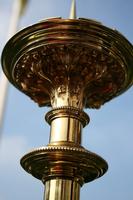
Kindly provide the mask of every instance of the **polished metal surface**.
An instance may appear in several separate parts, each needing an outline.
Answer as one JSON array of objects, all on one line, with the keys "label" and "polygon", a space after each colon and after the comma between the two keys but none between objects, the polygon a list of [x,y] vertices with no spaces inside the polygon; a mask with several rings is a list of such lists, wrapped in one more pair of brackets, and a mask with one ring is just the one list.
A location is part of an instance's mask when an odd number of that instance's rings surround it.
[{"label": "polished metal surface", "polygon": [[50,143],[67,142],[72,142],[78,145],[82,144],[81,143],[81,140],[82,128],[88,124],[89,122],[89,118],[87,114],[81,110],[77,108],[71,107],[60,107],[58,108],[53,110],[47,113],[46,117],[45,117],[47,122],[51,125]]},{"label": "polished metal surface", "polygon": [[[45,189],[46,187],[45,192],[44,199],[47,200],[79,200],[80,198],[80,186],[77,182],[73,180],[61,179],[57,179],[53,180],[50,180],[45,183]],[[51,189],[52,187],[52,191]],[[57,189],[58,187],[58,191]]]},{"label": "polished metal surface", "polygon": [[72,0],[72,2],[71,6],[69,19],[76,19],[77,18],[76,13],[76,0]]},{"label": "polished metal surface", "polygon": [[[77,120],[72,118],[67,118],[67,117],[65,118],[58,118],[54,120],[51,124],[51,130],[50,143],[64,141],[69,142],[73,142],[79,144],[81,144],[81,133],[82,127],[81,123]],[[73,134],[74,133],[76,134]]]},{"label": "polished metal surface", "polygon": [[11,83],[21,91],[27,95],[41,106],[50,106],[53,108],[46,115],[45,119],[51,125],[49,144],[45,147],[38,148],[25,155],[21,160],[21,164],[24,169],[33,176],[42,181],[45,185],[45,200],[78,200],[81,186],[104,175],[108,168],[106,161],[99,156],[85,149],[82,145],[82,130],[89,122],[89,116],[82,110],[85,108],[99,108],[105,103],[126,91],[133,83],[133,46],[127,41],[125,37],[115,30],[110,29],[95,21],[87,19],[67,19],[55,18],[42,21],[21,31],[11,38],[4,48],[2,56],[2,64],[4,72]]},{"label": "polished metal surface", "polygon": [[106,161],[99,156],[87,150],[81,146],[81,132],[83,127],[89,122],[89,118],[86,113],[76,108],[70,107],[60,107],[49,112],[46,116],[47,121],[51,124],[50,142],[47,147],[43,147],[36,149],[29,153],[24,156],[21,160],[21,164],[24,169],[35,177],[43,181],[44,183],[49,180],[55,180],[58,178],[73,180],[77,181],[81,186],[85,183],[92,181],[100,177],[107,171],[108,167]]},{"label": "polished metal surface", "polygon": [[93,153],[78,145],[74,145],[73,143],[66,142],[68,143],[61,142],[53,145],[49,144],[47,147],[43,147],[36,149],[29,153],[24,156],[21,160],[21,164],[24,169],[33,176],[45,183],[48,180],[59,178],[65,179],[76,180],[81,186],[84,184],[94,180],[104,175],[108,168],[108,166],[105,160],[99,156],[94,153]]},{"label": "polished metal surface", "polygon": [[10,82],[16,86],[20,90],[30,97],[41,106],[51,105],[54,108],[62,106],[70,106],[77,107],[82,109],[83,107],[98,108],[106,102],[126,91],[133,84],[133,64],[132,60],[133,54],[133,47],[118,31],[106,27],[99,23],[92,20],[82,19],[64,19],[56,18],[43,21],[25,29],[16,34],[5,46],[2,56],[2,63],[3,69]]}]

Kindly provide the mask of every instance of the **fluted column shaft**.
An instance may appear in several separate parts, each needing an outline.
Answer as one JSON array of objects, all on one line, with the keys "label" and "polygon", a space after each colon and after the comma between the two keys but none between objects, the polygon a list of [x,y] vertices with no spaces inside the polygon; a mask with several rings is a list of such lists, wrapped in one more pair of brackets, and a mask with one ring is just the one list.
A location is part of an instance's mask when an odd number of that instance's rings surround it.
[{"label": "fluted column shaft", "polygon": [[80,196],[80,187],[79,183],[76,182],[76,181],[64,179],[53,179],[55,180],[50,180],[45,183],[45,189],[44,200],[79,200]]}]

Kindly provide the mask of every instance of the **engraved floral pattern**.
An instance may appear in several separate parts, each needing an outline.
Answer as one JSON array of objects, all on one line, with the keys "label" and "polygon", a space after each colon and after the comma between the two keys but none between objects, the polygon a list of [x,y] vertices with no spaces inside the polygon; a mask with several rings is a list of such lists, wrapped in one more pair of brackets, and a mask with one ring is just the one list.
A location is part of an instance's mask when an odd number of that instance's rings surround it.
[{"label": "engraved floral pattern", "polygon": [[14,69],[14,76],[16,81],[18,85],[23,91],[25,93],[41,106],[45,105],[56,104],[56,100],[60,98],[66,98],[68,105],[78,107],[83,107],[82,103],[86,107],[94,108],[98,108],[105,103],[117,95],[123,86],[125,81],[125,71],[121,64],[111,55],[104,52],[98,49],[93,48],[88,46],[77,44],[57,44],[55,45],[48,45],[40,47],[35,50],[30,51],[21,57]]}]

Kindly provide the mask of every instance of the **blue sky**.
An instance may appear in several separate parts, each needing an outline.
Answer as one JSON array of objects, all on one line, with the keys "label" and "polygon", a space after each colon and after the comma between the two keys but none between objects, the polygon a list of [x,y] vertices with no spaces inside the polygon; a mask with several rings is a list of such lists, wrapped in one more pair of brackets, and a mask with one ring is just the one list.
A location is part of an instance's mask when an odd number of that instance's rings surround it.
[{"label": "blue sky", "polygon": [[[129,200],[133,200],[133,192],[132,188],[133,184],[133,175],[132,171],[133,167],[133,90],[131,87],[126,93],[108,103],[99,110],[86,110],[91,119],[90,124],[83,131],[82,137],[83,139],[83,145],[88,149],[102,156],[109,163],[109,169],[106,175],[99,179],[91,183],[84,185],[81,191],[81,199],[102,200],[110,200],[114,199]],[[44,122],[44,116],[48,110],[48,108],[40,108],[33,102],[30,99],[10,85],[8,95],[4,127],[0,144],[0,200],[20,200],[27,199],[38,200],[43,198],[43,184],[39,181],[26,173],[20,166],[19,161],[22,156],[33,148],[45,145],[48,143],[50,129],[46,122]],[[110,27],[115,28],[125,35],[132,44],[133,42],[133,1],[131,0],[78,0],[77,3],[77,15],[80,17],[90,18],[95,19]],[[70,0],[30,0],[25,14],[20,22],[20,29],[27,26],[49,17],[61,16],[67,18],[69,14]],[[0,53],[5,45],[11,11],[11,8],[13,0],[0,0]]]}]

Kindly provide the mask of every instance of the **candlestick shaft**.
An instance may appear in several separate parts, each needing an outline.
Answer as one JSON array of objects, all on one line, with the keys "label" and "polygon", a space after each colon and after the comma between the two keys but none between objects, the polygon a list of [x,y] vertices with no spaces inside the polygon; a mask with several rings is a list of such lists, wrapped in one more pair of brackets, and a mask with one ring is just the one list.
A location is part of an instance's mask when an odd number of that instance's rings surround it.
[{"label": "candlestick shaft", "polygon": [[58,118],[52,121],[51,126],[50,143],[68,142],[72,142],[78,145],[82,144],[81,143],[81,136],[82,124],[76,119],[64,117],[65,118]]},{"label": "candlestick shaft", "polygon": [[50,140],[50,145],[60,145],[62,142],[66,144],[64,145],[69,145],[70,143],[74,143],[74,145],[81,145],[81,135],[83,127],[87,125],[89,121],[89,118],[87,114],[80,109],[73,107],[67,106],[63,106],[65,107],[61,107],[54,109],[47,113],[46,117],[46,121],[51,125]]},{"label": "candlestick shaft", "polygon": [[50,180],[45,183],[45,189],[44,200],[79,200],[80,194],[80,186],[78,182],[77,184],[77,182],[73,180],[61,179],[53,179],[55,180]]}]

